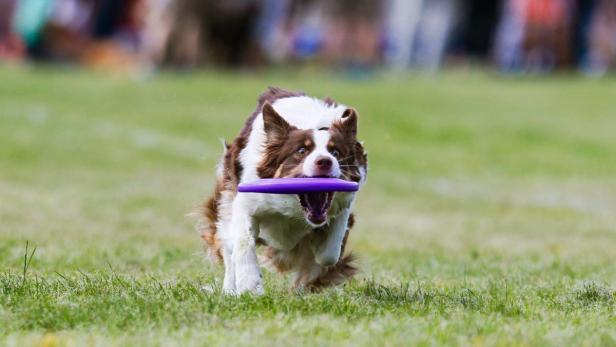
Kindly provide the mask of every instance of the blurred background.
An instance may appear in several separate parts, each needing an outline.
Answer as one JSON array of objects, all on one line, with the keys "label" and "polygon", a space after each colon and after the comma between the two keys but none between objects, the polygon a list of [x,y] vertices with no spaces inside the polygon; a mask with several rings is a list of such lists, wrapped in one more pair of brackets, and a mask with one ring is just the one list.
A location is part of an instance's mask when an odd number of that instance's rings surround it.
[{"label": "blurred background", "polygon": [[162,67],[185,69],[201,66],[217,66],[251,68],[275,65],[314,64],[335,67],[359,75],[380,67],[434,71],[444,66],[488,65],[506,73],[547,73],[560,70],[579,70],[589,75],[600,76],[608,72],[614,64],[616,53],[616,0],[608,0],[339,0],[335,1],[309,0],[0,0],[0,61],[15,63],[30,61],[76,64],[121,71],[154,71]]},{"label": "blurred background", "polygon": [[[252,347],[260,336],[269,345],[403,345],[441,345],[616,346],[615,316],[616,308],[616,79],[610,73],[616,56],[616,0],[218,0],[0,0],[0,346],[41,345],[38,333],[58,332],[58,346],[109,345],[217,345],[227,345],[239,336]],[[306,300],[286,290],[291,279],[263,272],[275,294],[253,307],[205,300],[198,287],[221,280],[223,269],[206,263],[190,213],[214,188],[216,164],[222,151],[220,138],[233,139],[255,107],[256,97],[270,85],[336,100],[359,110],[359,135],[369,154],[369,178],[355,205],[357,220],[348,245],[358,256],[361,272],[352,289]],[[179,284],[169,290],[133,291],[142,282],[116,281],[115,273]],[[37,246],[28,279],[33,285],[24,287],[24,247]],[[372,296],[363,284],[365,279],[388,286]],[[408,283],[417,297],[398,296]]]}]

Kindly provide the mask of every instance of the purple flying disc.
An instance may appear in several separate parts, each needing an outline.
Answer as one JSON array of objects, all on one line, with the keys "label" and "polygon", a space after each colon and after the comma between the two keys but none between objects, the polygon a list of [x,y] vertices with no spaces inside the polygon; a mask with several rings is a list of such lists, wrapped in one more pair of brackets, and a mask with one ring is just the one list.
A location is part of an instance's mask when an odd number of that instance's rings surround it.
[{"label": "purple flying disc", "polygon": [[267,178],[247,183],[243,183],[238,186],[238,191],[242,192],[278,194],[298,194],[312,192],[356,192],[359,188],[358,183],[335,178]]}]

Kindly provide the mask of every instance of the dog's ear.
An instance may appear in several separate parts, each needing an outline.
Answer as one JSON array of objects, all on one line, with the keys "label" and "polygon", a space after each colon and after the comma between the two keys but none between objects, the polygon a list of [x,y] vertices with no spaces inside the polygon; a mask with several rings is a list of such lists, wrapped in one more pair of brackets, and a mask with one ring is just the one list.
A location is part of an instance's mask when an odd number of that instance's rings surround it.
[{"label": "dog's ear", "polygon": [[263,106],[262,111],[264,126],[264,130],[268,139],[268,140],[276,138],[282,138],[286,137],[289,133],[291,129],[291,125],[281,116],[277,113],[269,102],[265,102]]},{"label": "dog's ear", "polygon": [[348,108],[343,113],[340,120],[335,124],[336,128],[348,138],[356,138],[357,134],[357,122],[358,116],[356,111],[352,108]]}]

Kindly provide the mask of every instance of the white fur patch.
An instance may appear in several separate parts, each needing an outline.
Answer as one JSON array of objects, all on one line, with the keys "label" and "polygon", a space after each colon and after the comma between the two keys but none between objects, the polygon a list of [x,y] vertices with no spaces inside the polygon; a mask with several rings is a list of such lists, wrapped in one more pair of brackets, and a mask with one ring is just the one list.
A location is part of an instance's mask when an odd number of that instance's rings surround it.
[{"label": "white fur patch", "polygon": [[351,211],[347,208],[342,210],[340,214],[336,218],[332,220],[328,227],[327,231],[317,236],[311,244],[316,262],[323,266],[332,266],[339,260],[341,253],[341,244],[347,229],[349,215]]},{"label": "white fur patch", "polygon": [[303,165],[303,173],[307,176],[316,176],[318,173],[316,169],[316,161],[321,158],[325,157],[330,159],[333,164],[331,170],[330,175],[334,177],[340,177],[341,173],[340,166],[336,158],[328,151],[327,147],[330,137],[330,133],[326,130],[314,131],[313,139],[315,144],[314,150],[305,158]]},{"label": "white fur patch", "polygon": [[343,105],[333,106],[329,106],[321,100],[305,96],[283,98],[275,101],[272,105],[277,112],[290,124],[302,129],[318,129],[322,127],[329,127],[335,120],[340,118],[347,107]]}]

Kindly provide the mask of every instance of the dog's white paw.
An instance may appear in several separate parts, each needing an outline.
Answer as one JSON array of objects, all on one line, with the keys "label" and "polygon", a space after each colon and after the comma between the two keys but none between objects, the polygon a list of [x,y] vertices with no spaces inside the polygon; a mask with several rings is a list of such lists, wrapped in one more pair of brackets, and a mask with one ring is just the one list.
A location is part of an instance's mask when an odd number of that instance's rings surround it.
[{"label": "dog's white paw", "polygon": [[233,288],[223,288],[222,293],[223,295],[228,296],[236,296],[238,295],[235,289]]},{"label": "dog's white paw", "polygon": [[222,291],[224,295],[234,295],[236,294],[235,275],[226,271],[223,283]]},{"label": "dog's white paw", "polygon": [[258,269],[244,269],[245,271],[238,271],[236,279],[236,293],[239,294],[245,293],[249,293],[257,295],[264,295],[264,290],[263,283],[261,275]]}]

